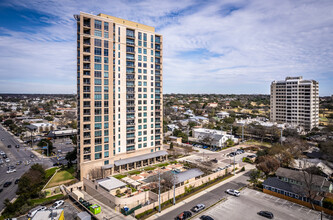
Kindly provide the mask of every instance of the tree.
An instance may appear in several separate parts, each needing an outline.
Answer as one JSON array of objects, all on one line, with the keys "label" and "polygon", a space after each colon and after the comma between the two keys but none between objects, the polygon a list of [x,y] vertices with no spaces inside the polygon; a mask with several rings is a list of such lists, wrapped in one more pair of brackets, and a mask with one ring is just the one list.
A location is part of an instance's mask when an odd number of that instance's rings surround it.
[{"label": "tree", "polygon": [[234,146],[234,141],[232,139],[228,139],[226,142],[228,147],[230,147]]},{"label": "tree", "polygon": [[201,137],[199,141],[202,143],[207,144],[210,146],[212,146],[213,142],[214,142],[214,138],[209,135],[204,135],[206,136]]},{"label": "tree", "polygon": [[170,146],[170,148],[168,149],[172,150],[173,148],[173,143],[171,141]]},{"label": "tree", "polygon": [[321,142],[319,143],[319,147],[325,158],[326,157],[329,161],[333,162],[333,140],[328,140],[330,141]]},{"label": "tree", "polygon": [[72,166],[72,162],[77,159],[77,149],[78,148],[74,147],[73,151],[68,152],[65,157],[65,158],[68,162],[68,166],[70,167]]},{"label": "tree", "polygon": [[249,182],[255,185],[256,186],[259,182],[260,175],[261,171],[256,169],[257,170],[252,170],[249,175],[250,179],[249,178]]},{"label": "tree", "polygon": [[5,126],[9,126],[15,123],[13,121],[12,119],[6,119],[8,120],[4,121],[4,124]]},{"label": "tree", "polygon": [[[42,139],[37,145],[37,146],[42,147],[48,146],[48,151],[49,155],[51,155],[53,148],[54,150],[53,145],[53,143],[48,139]],[[45,154],[47,153],[47,149],[45,149],[43,150]]]},{"label": "tree", "polygon": [[261,171],[265,173],[266,177],[271,173],[273,173],[280,167],[280,163],[279,162],[275,157],[269,156],[262,156],[257,158],[257,163],[256,168]]}]

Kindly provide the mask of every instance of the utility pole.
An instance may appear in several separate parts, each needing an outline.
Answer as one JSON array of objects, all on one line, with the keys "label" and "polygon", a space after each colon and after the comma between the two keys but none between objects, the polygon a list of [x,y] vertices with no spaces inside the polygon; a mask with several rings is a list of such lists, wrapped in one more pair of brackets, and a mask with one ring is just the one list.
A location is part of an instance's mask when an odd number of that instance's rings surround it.
[{"label": "utility pole", "polygon": [[158,211],[160,214],[161,210],[161,195],[160,188],[161,184],[160,179],[160,169],[158,172],[159,177],[158,175],[159,179],[159,209]]},{"label": "utility pole", "polygon": [[175,187],[176,183],[175,185],[176,180],[175,182],[176,177],[175,179],[175,173],[173,173],[173,185],[174,191],[173,204],[174,206],[176,204],[175,195],[175,191],[176,185]]},{"label": "utility pole", "polygon": [[244,142],[244,125],[242,125],[242,142]]},{"label": "utility pole", "polygon": [[282,146],[282,141],[283,129],[281,128],[280,142]]},{"label": "utility pole", "polygon": [[236,155],[234,155],[234,176],[235,174],[235,159]]}]

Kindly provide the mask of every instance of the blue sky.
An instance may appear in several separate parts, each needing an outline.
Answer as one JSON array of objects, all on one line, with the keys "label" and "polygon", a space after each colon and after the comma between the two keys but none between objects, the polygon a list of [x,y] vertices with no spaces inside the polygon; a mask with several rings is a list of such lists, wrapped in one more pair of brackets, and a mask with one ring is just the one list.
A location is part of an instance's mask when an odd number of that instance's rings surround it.
[{"label": "blue sky", "polygon": [[333,0],[254,0],[250,1],[240,0],[209,0],[205,1],[183,0],[143,0],[137,1],[131,0],[87,1],[55,0],[44,1],[36,0],[1,0],[0,8],[0,93],[76,93],[76,87],[76,28],[73,16],[81,11],[94,14],[103,13],[155,26],[158,33],[164,34],[164,93],[199,93],[244,94],[261,93],[268,94],[271,81],[283,79],[287,76],[299,76],[320,81],[320,95],[333,95]]}]

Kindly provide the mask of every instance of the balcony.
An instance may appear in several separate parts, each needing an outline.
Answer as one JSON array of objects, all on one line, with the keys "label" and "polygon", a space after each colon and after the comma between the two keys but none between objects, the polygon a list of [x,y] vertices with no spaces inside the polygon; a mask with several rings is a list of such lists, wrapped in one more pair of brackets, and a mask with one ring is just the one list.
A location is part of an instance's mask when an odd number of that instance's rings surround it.
[{"label": "balcony", "polygon": [[161,49],[160,45],[155,45],[155,49],[156,51],[160,51]]},{"label": "balcony", "polygon": [[132,46],[136,45],[135,44],[135,43],[134,39],[130,38],[132,39],[126,39],[126,44]]},{"label": "balcony", "polygon": [[83,25],[85,28],[90,28],[91,27],[90,22],[91,21],[87,22],[84,22]]},{"label": "balcony", "polygon": [[83,69],[90,69],[90,64],[86,63],[83,64]]},{"label": "balcony", "polygon": [[91,31],[90,33],[90,29],[86,29],[86,27],[83,31],[83,34],[88,35],[90,35]]},{"label": "balcony", "polygon": [[135,34],[134,30],[127,29],[126,32],[126,37],[128,38],[135,39]]},{"label": "balcony", "polygon": [[83,50],[84,53],[90,53],[90,47],[84,47]]},{"label": "balcony", "polygon": [[129,76],[127,76],[126,79],[128,81],[135,81],[135,77]]},{"label": "balcony", "polygon": [[83,56],[83,62],[90,62],[90,56]]},{"label": "balcony", "polygon": [[83,44],[84,45],[90,45],[90,39],[84,39]]}]

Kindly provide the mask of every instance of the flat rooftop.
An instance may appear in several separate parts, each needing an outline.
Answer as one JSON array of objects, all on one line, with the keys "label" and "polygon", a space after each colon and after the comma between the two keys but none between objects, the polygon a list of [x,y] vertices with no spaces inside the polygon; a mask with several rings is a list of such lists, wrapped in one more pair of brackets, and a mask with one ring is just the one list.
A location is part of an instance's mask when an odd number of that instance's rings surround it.
[{"label": "flat rooftop", "polygon": [[113,177],[108,177],[103,179],[97,180],[97,181],[99,185],[103,188],[108,191],[126,186],[127,184]]}]

